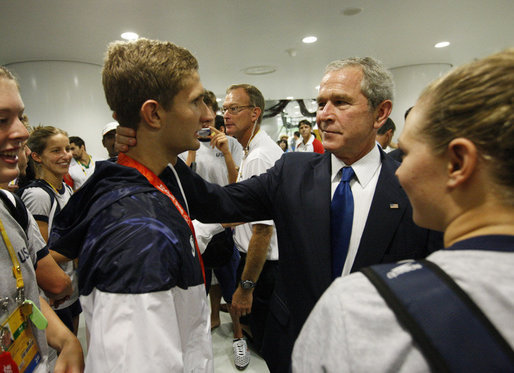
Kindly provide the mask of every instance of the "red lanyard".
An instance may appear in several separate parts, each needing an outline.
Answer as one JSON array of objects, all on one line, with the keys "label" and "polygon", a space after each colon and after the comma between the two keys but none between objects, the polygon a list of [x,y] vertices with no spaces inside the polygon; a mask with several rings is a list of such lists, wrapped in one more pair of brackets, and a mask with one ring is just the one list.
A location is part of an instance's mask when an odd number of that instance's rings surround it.
[{"label": "red lanyard", "polygon": [[194,239],[195,249],[201,266],[204,283],[205,285],[205,272],[202,257],[198,245],[193,225],[191,219],[185,210],[159,177],[146,167],[123,153],[118,154],[118,164],[129,167],[134,168],[140,172],[154,187],[167,196],[168,196],[182,216],[190,228]]}]

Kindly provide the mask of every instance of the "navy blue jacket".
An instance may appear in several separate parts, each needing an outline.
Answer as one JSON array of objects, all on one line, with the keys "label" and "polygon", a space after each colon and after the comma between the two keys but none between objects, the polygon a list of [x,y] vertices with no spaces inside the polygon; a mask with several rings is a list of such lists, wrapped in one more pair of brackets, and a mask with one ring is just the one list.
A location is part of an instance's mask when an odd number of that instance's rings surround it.
[{"label": "navy blue jacket", "polygon": [[79,289],[81,295],[88,295],[94,287],[104,292],[137,294],[165,290],[177,286],[183,289],[203,283],[203,277],[199,261],[194,248],[190,228],[168,197],[154,188],[137,170],[106,161],[96,163],[95,172],[88,180],[72,197],[66,206],[55,219],[48,243],[48,247],[72,259],[79,258]]}]

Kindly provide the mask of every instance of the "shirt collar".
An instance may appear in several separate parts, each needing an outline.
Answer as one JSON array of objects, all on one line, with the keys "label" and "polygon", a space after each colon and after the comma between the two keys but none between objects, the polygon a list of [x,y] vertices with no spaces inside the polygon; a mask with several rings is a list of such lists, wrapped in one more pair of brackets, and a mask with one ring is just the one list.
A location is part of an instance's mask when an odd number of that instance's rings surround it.
[{"label": "shirt collar", "polygon": [[251,152],[255,147],[259,146],[260,140],[263,134],[262,132],[261,134],[261,129],[259,128],[260,129],[256,129],[256,133],[254,134],[253,138],[251,138],[249,143],[248,146],[248,152]]},{"label": "shirt collar", "polygon": [[448,250],[489,250],[493,251],[514,252],[514,235],[485,235],[470,238],[459,241],[455,243],[451,246],[446,249]]},{"label": "shirt collar", "polygon": [[[381,165],[381,157],[379,148],[376,146],[363,157],[351,165],[355,173],[356,179],[363,188],[369,183]],[[342,167],[348,166],[333,154],[331,154],[331,182],[339,182],[341,177],[339,173]]]}]

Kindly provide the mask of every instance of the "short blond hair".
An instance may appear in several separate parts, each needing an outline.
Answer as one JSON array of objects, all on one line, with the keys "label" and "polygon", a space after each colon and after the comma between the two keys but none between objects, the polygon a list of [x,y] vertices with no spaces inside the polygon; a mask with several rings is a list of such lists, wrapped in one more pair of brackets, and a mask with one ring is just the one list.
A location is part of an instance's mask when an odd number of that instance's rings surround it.
[{"label": "short blond hair", "polygon": [[111,43],[108,48],[102,73],[102,80],[108,105],[115,114],[118,121],[121,126],[136,128],[140,120],[139,113],[142,105],[146,100],[155,99],[166,110],[170,109],[174,97],[187,83],[187,79],[193,75],[198,69],[198,63],[194,56],[186,49],[169,42],[150,40],[142,38],[135,41],[125,42],[119,41]]},{"label": "short blond hair", "polygon": [[19,85],[17,80],[15,76],[4,66],[0,66],[0,79],[13,80],[18,88],[19,91]]},{"label": "short blond hair", "polygon": [[487,162],[495,183],[505,191],[508,202],[514,205],[514,56],[514,49],[509,49],[504,51],[459,67],[429,85],[421,95],[419,101],[426,103],[425,120],[421,127],[421,135],[426,138],[436,154],[444,152],[450,142],[457,137],[467,138],[475,144],[482,158]]}]

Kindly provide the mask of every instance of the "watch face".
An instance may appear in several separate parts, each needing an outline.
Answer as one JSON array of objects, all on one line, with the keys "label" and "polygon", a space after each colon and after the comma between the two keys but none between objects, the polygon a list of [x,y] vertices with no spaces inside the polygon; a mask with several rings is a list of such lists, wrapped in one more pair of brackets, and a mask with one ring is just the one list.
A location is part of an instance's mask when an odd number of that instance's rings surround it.
[{"label": "watch face", "polygon": [[255,287],[256,285],[255,283],[249,280],[245,280],[240,282],[241,286],[243,289],[250,289]]}]

